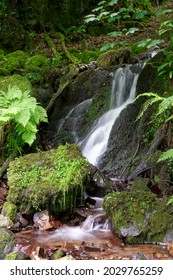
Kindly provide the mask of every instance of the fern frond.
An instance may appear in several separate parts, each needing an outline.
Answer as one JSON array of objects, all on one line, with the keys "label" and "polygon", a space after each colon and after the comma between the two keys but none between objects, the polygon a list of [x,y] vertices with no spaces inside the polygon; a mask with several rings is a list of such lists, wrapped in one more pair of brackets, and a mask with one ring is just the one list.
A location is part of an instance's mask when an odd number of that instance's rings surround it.
[{"label": "fern frond", "polygon": [[172,105],[171,99],[169,97],[167,98],[163,98],[162,102],[159,104],[157,112],[157,116],[164,113],[169,109],[171,109]]},{"label": "fern frond", "polygon": [[22,92],[18,87],[14,85],[12,86],[9,84],[6,96],[6,98],[10,100],[19,99],[22,97]]},{"label": "fern frond", "polygon": [[173,119],[173,115],[171,115],[167,120],[166,118],[165,122],[168,122]]},{"label": "fern frond", "polygon": [[158,102],[162,101],[160,100],[162,99],[158,98],[158,96],[154,94],[154,97],[149,99],[150,100],[145,101],[143,105],[141,110],[140,111],[139,116],[138,114],[137,120],[141,119],[144,114],[148,109],[150,107],[155,103]]},{"label": "fern frond", "polygon": [[170,149],[166,151],[162,153],[162,154],[159,158],[157,162],[164,161],[169,159],[173,159],[173,149]]},{"label": "fern frond", "polygon": [[135,99],[134,98],[134,102],[138,99],[142,97],[157,97],[158,99],[162,99],[160,96],[154,93],[151,92],[147,93],[149,92],[145,93],[144,93],[137,95]]},{"label": "fern frond", "polygon": [[20,138],[15,140],[17,145],[17,140],[21,140],[18,142],[24,142],[30,145],[32,144],[36,137],[37,129],[37,125],[41,122],[47,122],[47,114],[45,109],[40,106],[35,98],[31,96],[29,91],[22,92],[17,86],[13,86],[9,85],[7,92],[0,90],[0,125],[4,125],[8,122],[13,122],[15,125],[14,130],[15,128],[15,135]]}]

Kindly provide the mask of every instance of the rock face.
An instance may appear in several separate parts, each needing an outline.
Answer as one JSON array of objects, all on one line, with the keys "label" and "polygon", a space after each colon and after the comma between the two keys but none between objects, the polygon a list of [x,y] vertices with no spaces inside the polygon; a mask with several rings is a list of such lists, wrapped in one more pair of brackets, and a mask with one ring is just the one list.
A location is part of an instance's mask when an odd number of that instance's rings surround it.
[{"label": "rock face", "polygon": [[[74,143],[74,130],[79,140],[85,136],[96,118],[102,115],[109,108],[111,89],[112,77],[112,73],[106,70],[94,69],[90,69],[80,73],[74,81],[69,85],[68,89],[64,91],[62,95],[56,100],[52,114],[51,113],[48,129],[48,137],[53,147],[57,147],[59,144],[70,143]],[[88,100],[88,106],[84,102]]]},{"label": "rock face", "polygon": [[46,209],[54,212],[55,213],[59,213],[63,211],[72,209],[77,203],[80,203],[83,198],[83,192],[87,180],[88,166],[86,159],[81,154],[80,148],[74,144],[73,145],[67,144],[67,145],[58,147],[58,149],[54,149],[44,152],[40,152],[33,154],[29,154],[25,156],[18,158],[11,162],[8,170],[9,192],[7,197],[7,201],[14,204],[19,212],[27,214],[32,214],[36,211]]},{"label": "rock face", "polygon": [[108,194],[105,198],[104,203],[104,207],[106,211],[107,215],[111,222],[113,231],[120,237],[125,239],[126,242],[130,243],[153,242],[159,242],[164,240],[169,239],[170,232],[173,228],[173,222],[172,218],[173,208],[172,206],[167,206],[165,201],[160,198],[155,197],[157,196],[149,191],[140,190],[136,191],[132,191],[128,192],[117,192],[112,194]]}]

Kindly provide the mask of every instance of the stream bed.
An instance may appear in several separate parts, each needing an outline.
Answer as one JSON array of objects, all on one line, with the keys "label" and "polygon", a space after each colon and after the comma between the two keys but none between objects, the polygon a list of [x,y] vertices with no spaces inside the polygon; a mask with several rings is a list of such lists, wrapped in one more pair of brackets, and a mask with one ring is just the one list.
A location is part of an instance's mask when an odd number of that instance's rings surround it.
[{"label": "stream bed", "polygon": [[[15,250],[23,252],[32,259],[54,259],[54,254],[57,250],[61,250],[62,256],[78,260],[126,260],[130,259],[135,260],[148,259],[153,260],[168,260],[173,258],[169,252],[167,244],[143,244],[127,245],[111,231],[111,227],[103,209],[101,204],[102,200],[101,198],[93,198],[97,200],[96,207],[89,210],[87,217],[78,225],[71,226],[70,222],[62,224],[58,229],[45,230],[35,229],[21,231],[16,234],[16,246]],[[86,211],[86,208],[80,208],[76,210],[79,212]],[[74,224],[77,219],[76,217],[72,219]]]}]

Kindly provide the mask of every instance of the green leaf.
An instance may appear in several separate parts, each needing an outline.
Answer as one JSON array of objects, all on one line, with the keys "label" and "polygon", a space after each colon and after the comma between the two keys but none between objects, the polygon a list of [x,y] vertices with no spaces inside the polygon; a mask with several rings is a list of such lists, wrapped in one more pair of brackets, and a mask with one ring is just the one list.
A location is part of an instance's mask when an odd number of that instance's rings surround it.
[{"label": "green leaf", "polygon": [[137,28],[131,28],[127,31],[126,35],[130,34],[134,34],[136,32],[140,30]]},{"label": "green leaf", "polygon": [[15,117],[16,122],[18,122],[18,123],[23,125],[25,127],[29,120],[31,115],[29,110],[23,109],[25,110],[22,110],[19,112],[18,113]]},{"label": "green leaf", "polygon": [[7,94],[7,98],[10,100],[16,99],[20,99],[22,95],[22,91],[16,86],[15,85],[13,86],[9,85],[8,88]]},{"label": "green leaf", "polygon": [[173,202],[173,196],[171,196],[168,201],[167,204],[168,205],[172,204]]},{"label": "green leaf", "polygon": [[114,48],[115,44],[113,43],[109,43],[104,45],[100,48],[101,53],[102,52],[107,51],[109,49]]},{"label": "green leaf", "polygon": [[123,34],[122,33],[121,31],[116,31],[108,33],[109,36],[112,36],[117,37]]},{"label": "green leaf", "polygon": [[110,6],[112,6],[118,3],[118,0],[112,0],[107,4]]},{"label": "green leaf", "polygon": [[166,151],[162,153],[162,154],[159,158],[157,162],[164,161],[169,159],[173,159],[173,149],[170,149]]}]

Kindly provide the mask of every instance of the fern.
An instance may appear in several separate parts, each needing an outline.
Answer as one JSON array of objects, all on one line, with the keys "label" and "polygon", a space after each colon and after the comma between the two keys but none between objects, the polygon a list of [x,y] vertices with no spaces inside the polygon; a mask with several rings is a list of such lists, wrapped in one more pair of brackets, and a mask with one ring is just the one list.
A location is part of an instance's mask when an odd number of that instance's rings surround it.
[{"label": "fern", "polygon": [[162,154],[159,158],[157,162],[168,160],[173,159],[173,149],[170,149],[166,151],[162,153]]},{"label": "fern", "polygon": [[[134,101],[142,97],[148,97],[150,98],[146,101],[145,101],[139,114],[138,115],[137,120],[141,119],[146,111],[154,104],[156,103],[160,103],[159,104],[156,109],[155,114],[155,118],[161,115],[163,116],[166,113],[170,110],[172,109],[173,105],[173,96],[166,97],[162,97],[157,94],[153,93],[144,93],[137,96]],[[163,121],[166,122],[170,121],[173,117],[173,115],[171,115],[166,119]]]},{"label": "fern", "polygon": [[[9,85],[7,92],[0,90],[0,126],[4,126],[8,124],[13,131],[8,132],[14,134],[14,131],[17,135],[16,143],[26,143],[30,145],[33,143],[36,137],[37,129],[37,125],[41,122],[47,122],[47,115],[46,110],[39,105],[34,97],[31,96],[29,91],[22,92],[17,86],[13,86]],[[12,141],[14,142],[14,138]]]}]

